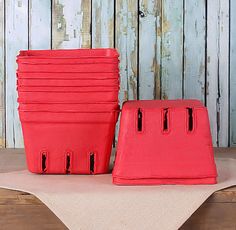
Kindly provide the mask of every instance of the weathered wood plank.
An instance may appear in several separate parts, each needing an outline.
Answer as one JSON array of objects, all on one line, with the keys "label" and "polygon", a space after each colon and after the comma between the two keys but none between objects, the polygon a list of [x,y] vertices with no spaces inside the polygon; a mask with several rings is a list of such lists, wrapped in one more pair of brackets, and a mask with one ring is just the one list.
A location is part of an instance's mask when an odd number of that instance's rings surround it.
[{"label": "weathered wood plank", "polygon": [[149,0],[151,1],[144,0],[139,1],[139,10],[140,8],[139,17],[139,87],[139,99],[149,99],[160,98],[160,62],[158,62],[159,58],[157,56],[160,52],[160,38],[161,34],[160,30],[161,30],[160,26],[161,14],[161,1]]},{"label": "weathered wood plank", "polygon": [[162,13],[163,11],[162,20],[162,63],[161,82],[162,90],[161,88],[162,95],[161,95],[163,99],[170,99],[181,98],[183,97],[182,92],[183,91],[182,87],[182,83],[183,73],[182,75],[183,67],[183,0],[175,1],[177,0],[163,0]]},{"label": "weathered wood plank", "polygon": [[229,102],[228,88],[229,80],[229,73],[228,71],[229,65],[229,1],[228,0],[221,0],[217,1],[208,1],[208,10],[207,8],[208,15],[208,19],[213,18],[212,20],[208,20],[207,45],[208,49],[207,54],[207,105],[209,109],[209,115],[210,115],[213,138],[213,143],[219,146],[224,147],[228,146],[228,141],[229,123],[228,118],[229,108],[228,110]]},{"label": "weathered wood plank", "polygon": [[235,24],[236,20],[236,1],[232,0],[230,2],[230,145],[232,146],[236,146],[236,89],[236,41],[236,28]]},{"label": "weathered wood plank", "polygon": [[73,48],[89,48],[91,44],[90,26],[91,22],[91,0],[73,0],[69,1],[63,0],[53,0],[52,17],[52,49]]},{"label": "weathered wood plank", "polygon": [[114,47],[114,0],[93,0],[92,3],[92,47],[94,48],[99,47],[103,47],[105,48],[110,47]]},{"label": "weathered wood plank", "polygon": [[236,209],[236,203],[204,203],[183,225],[180,229],[181,230],[200,230],[198,229],[205,230],[213,229],[216,230],[224,230],[222,229],[234,230],[236,225],[235,213]]},{"label": "weathered wood plank", "polygon": [[50,49],[51,47],[51,2],[50,0],[46,0],[42,1],[40,0],[30,0],[29,3],[29,49]]},{"label": "weathered wood plank", "polygon": [[132,1],[124,0],[117,0],[116,3],[116,45],[115,45],[118,50],[120,54],[120,93],[119,98],[121,103],[129,99],[129,100],[133,99],[137,99],[137,49],[138,51],[137,43],[138,45],[137,36],[137,27],[138,5],[137,0],[130,0]]},{"label": "weathered wood plank", "polygon": [[212,137],[213,145],[216,146],[218,145],[218,126],[217,121],[218,99],[218,56],[219,45],[218,43],[219,37],[219,26],[218,22],[219,22],[218,18],[219,14],[219,0],[213,1],[207,1],[207,19],[208,17],[207,24],[207,64],[206,68],[207,73],[206,92],[206,103],[208,110],[210,120]]},{"label": "weathered wood plank", "polygon": [[220,147],[224,147],[228,146],[229,140],[229,134],[228,136],[229,130],[229,122],[228,118],[229,110],[229,70],[228,72],[229,66],[229,0],[221,0],[220,3],[220,14],[219,16],[220,34],[218,35],[220,39],[219,42],[219,134],[218,132],[219,138],[219,145]]},{"label": "weathered wood plank", "polygon": [[18,115],[17,106],[16,77],[16,56],[21,49],[28,49],[28,0],[7,0],[6,3],[6,147],[23,147],[23,141],[21,127]]},{"label": "weathered wood plank", "polygon": [[5,82],[5,61],[4,37],[4,14],[5,16],[4,7],[4,0],[0,0],[0,148],[4,148],[5,146],[5,86],[4,88]]},{"label": "weathered wood plank", "polygon": [[185,0],[184,7],[184,60],[184,68],[183,72],[184,76],[184,98],[188,99],[191,98],[200,99],[203,103],[205,100],[205,41],[206,29],[205,0]]}]

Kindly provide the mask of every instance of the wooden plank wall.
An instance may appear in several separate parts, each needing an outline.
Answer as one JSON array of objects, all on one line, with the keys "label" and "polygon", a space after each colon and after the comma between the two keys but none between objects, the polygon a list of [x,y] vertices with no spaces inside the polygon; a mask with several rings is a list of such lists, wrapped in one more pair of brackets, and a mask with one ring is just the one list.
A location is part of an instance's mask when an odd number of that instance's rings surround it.
[{"label": "wooden plank wall", "polygon": [[15,73],[16,68],[15,57],[20,49],[52,49],[77,48],[116,47],[120,53],[120,66],[121,88],[119,97],[121,102],[133,99],[163,99],[186,98],[197,98],[203,101],[208,107],[212,133],[213,142],[215,146],[236,146],[236,26],[236,5],[235,0],[97,0],[0,0],[0,147],[23,147],[23,142],[17,110],[16,80]]}]

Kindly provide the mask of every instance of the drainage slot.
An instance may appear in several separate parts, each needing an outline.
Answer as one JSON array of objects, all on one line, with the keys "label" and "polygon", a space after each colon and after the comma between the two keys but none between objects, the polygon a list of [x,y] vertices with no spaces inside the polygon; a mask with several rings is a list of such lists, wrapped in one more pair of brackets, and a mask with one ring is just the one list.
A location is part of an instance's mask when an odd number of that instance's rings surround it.
[{"label": "drainage slot", "polygon": [[139,132],[143,131],[142,130],[142,115],[143,117],[141,109],[139,107],[138,112],[138,118],[137,127]]},{"label": "drainage slot", "polygon": [[42,156],[42,172],[46,172],[46,162],[47,158],[46,153],[43,153]]},{"label": "drainage slot", "polygon": [[71,165],[70,158],[70,154],[67,154],[66,157],[66,173],[69,174],[70,172],[70,163]]},{"label": "drainage slot", "polygon": [[95,159],[94,153],[90,153],[90,173],[93,174],[94,173],[94,169]]},{"label": "drainage slot", "polygon": [[191,108],[187,108],[188,114],[188,131],[191,131],[189,132],[193,131],[193,109]]},{"label": "drainage slot", "polygon": [[163,131],[166,132],[168,131],[168,111],[169,113],[168,108],[165,108],[163,111]]}]

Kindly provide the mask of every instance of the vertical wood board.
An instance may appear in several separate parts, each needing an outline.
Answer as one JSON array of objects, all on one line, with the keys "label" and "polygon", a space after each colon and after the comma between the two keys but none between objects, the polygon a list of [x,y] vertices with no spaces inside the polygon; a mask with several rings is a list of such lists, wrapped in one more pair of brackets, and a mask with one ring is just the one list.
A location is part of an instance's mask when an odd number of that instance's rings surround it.
[{"label": "vertical wood board", "polygon": [[29,0],[29,49],[50,49],[51,47],[51,0]]},{"label": "vertical wood board", "polygon": [[162,51],[161,56],[162,60],[161,71],[162,69],[161,76],[161,87],[162,96],[161,94],[162,99],[174,99],[183,97],[182,93],[183,89],[182,90],[183,66],[183,0],[163,0],[162,13]]},{"label": "vertical wood board", "polygon": [[158,36],[160,36],[160,33],[157,33],[160,31],[161,5],[161,1],[149,0],[151,1],[144,0],[140,0],[139,3],[139,53],[139,99],[152,99],[156,98],[156,93],[158,98],[160,93],[155,91],[160,89],[156,89],[156,81],[159,81],[160,75],[159,76],[160,67],[159,69],[160,63],[158,63],[157,54],[157,49],[161,47],[158,43]]},{"label": "vertical wood board", "polygon": [[114,5],[115,0],[92,0],[92,46],[93,48],[102,47],[106,48],[110,47],[114,47]]},{"label": "vertical wood board", "polygon": [[5,43],[4,34],[4,14],[5,16],[4,7],[4,0],[0,0],[0,148],[4,148],[5,146],[5,100],[4,102],[5,98],[5,56],[4,41]]},{"label": "vertical wood board", "polygon": [[127,100],[137,99],[137,54],[138,46],[137,48],[138,43],[137,38],[137,26],[138,4],[137,0],[130,0],[132,1],[124,0],[117,0],[116,3],[116,45],[115,45],[119,52],[120,56],[120,94],[119,98],[121,103]]},{"label": "vertical wood board", "polygon": [[205,41],[206,29],[205,0],[184,0],[184,62],[184,71],[183,69],[184,77],[184,98],[188,99],[191,98],[200,99],[204,104],[205,98]]},{"label": "vertical wood board", "polygon": [[28,0],[7,0],[6,3],[6,146],[13,148],[23,147],[23,143],[22,132],[17,109],[18,105],[17,103],[16,80],[16,56],[21,49],[28,49]]},{"label": "vertical wood board", "polygon": [[91,44],[90,23],[91,25],[91,0],[73,0],[69,1],[63,0],[53,0],[52,15],[52,49],[85,48],[90,48]]},{"label": "vertical wood board", "polygon": [[228,122],[229,106],[229,51],[229,0],[220,0],[219,31],[219,67],[219,123],[219,146],[222,147],[227,147],[228,145],[229,121]]},{"label": "vertical wood board", "polygon": [[230,0],[230,145],[232,146],[236,146],[236,28],[235,24],[236,20],[236,1],[234,0]]},{"label": "vertical wood board", "polygon": [[207,73],[206,90],[206,103],[208,110],[210,120],[211,130],[213,145],[216,147],[218,144],[218,106],[218,84],[219,60],[218,56],[219,52],[219,18],[218,20],[219,14],[220,4],[219,0],[214,1],[208,1],[207,4],[207,60],[207,64],[206,69]]}]

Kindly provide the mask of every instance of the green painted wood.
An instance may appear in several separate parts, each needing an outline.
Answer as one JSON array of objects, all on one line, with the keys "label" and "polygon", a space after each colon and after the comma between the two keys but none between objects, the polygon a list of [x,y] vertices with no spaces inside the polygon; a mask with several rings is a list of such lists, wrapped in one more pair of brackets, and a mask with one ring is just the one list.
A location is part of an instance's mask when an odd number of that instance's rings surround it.
[{"label": "green painted wood", "polygon": [[[161,36],[160,31],[161,5],[161,1],[149,0],[151,1],[141,0],[139,3],[139,11],[140,9],[139,17],[139,99],[152,99],[160,97],[160,88],[158,83],[160,82],[160,63],[158,63],[157,52],[157,49],[160,50],[159,36]],[[160,54],[159,50],[158,53]]]},{"label": "green painted wood", "polygon": [[183,0],[163,0],[162,12],[162,49],[161,56],[162,54],[161,67],[161,89],[162,95],[160,96],[164,99],[174,99],[183,97],[183,90],[182,86],[183,84],[182,80],[183,76],[183,9],[184,3],[183,5]]},{"label": "green painted wood", "polygon": [[205,100],[205,43],[206,29],[205,0],[185,0],[184,5],[184,58],[184,93],[184,98],[188,99],[191,98],[200,99],[203,103]]},{"label": "green painted wood", "polygon": [[6,3],[6,66],[6,127],[6,146],[10,148],[23,147],[23,141],[22,132],[17,109],[18,105],[17,103],[16,80],[16,56],[21,49],[28,49],[28,0],[7,0]]},{"label": "green painted wood", "polygon": [[236,28],[235,24],[236,20],[236,1],[232,0],[230,2],[230,16],[231,14],[230,23],[230,145],[232,146],[236,146]]}]

